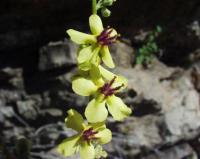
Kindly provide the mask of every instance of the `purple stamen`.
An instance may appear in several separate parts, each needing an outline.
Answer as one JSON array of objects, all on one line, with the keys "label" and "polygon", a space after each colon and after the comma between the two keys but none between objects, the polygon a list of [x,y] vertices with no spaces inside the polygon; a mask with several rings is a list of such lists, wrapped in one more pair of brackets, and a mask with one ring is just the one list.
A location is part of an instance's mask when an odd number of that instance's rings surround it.
[{"label": "purple stamen", "polygon": [[106,96],[104,97],[110,96],[116,93],[116,91],[117,91],[122,87],[125,85],[123,84],[120,86],[113,88],[112,87],[113,84],[116,79],[116,75],[109,83],[105,83],[100,89],[100,92]]},{"label": "purple stamen", "polygon": [[103,30],[101,34],[97,37],[97,40],[99,44],[105,46],[106,45],[110,45],[116,42],[118,35],[112,36],[111,35],[112,31],[113,33],[113,29],[109,27],[107,27],[107,28]]},{"label": "purple stamen", "polygon": [[96,139],[95,134],[99,133],[94,131],[93,132],[93,128],[88,128],[90,129],[85,130],[82,135],[83,139],[88,142],[93,139]]}]

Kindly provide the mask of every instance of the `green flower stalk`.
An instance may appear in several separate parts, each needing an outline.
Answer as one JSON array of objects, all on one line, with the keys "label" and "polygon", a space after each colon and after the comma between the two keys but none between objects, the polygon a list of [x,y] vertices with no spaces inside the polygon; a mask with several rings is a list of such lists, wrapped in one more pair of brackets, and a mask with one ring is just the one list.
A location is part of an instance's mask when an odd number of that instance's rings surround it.
[{"label": "green flower stalk", "polygon": [[101,59],[103,61],[106,66],[110,68],[114,68],[115,66],[109,50],[109,45],[110,45],[116,42],[118,35],[115,29],[108,27],[104,29],[103,26],[101,19],[98,15],[94,14],[89,17],[89,23],[92,34],[88,34],[84,33],[71,29],[67,30],[67,32],[73,42],[82,46],[83,47],[79,50],[77,58],[78,64],[79,69],[86,71],[91,69],[93,66],[97,66],[101,63]]},{"label": "green flower stalk", "polygon": [[[101,122],[105,121],[108,115],[108,110],[115,120],[120,121],[129,116],[132,112],[130,108],[118,97],[115,94],[122,91],[127,85],[127,81],[124,77],[120,76],[118,76],[105,69],[101,66],[99,66],[99,69],[102,77],[98,81],[93,79],[92,77],[84,76],[76,76],[72,81],[72,88],[76,94],[83,96],[91,96],[91,94],[94,98],[88,104],[85,111],[85,115],[88,121],[92,123]],[[106,108],[107,105],[107,110]]]},{"label": "green flower stalk", "polygon": [[69,128],[71,128],[77,132],[77,134],[66,139],[58,146],[58,152],[59,152],[65,156],[70,156],[78,152],[79,150],[81,158],[82,159],[94,159],[95,157],[95,145],[102,145],[107,143],[111,141],[112,135],[111,131],[110,130],[106,128],[105,124],[103,122],[101,123],[90,124],[84,123],[84,120],[82,116],[76,111],[72,109],[71,108],[68,112],[68,116],[65,120],[66,126]]}]

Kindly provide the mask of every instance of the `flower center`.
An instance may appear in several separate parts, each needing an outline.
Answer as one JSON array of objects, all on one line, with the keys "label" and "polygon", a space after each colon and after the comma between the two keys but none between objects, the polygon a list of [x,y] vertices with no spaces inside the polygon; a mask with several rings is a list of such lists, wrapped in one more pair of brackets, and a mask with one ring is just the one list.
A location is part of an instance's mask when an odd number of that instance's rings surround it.
[{"label": "flower center", "polygon": [[112,87],[113,84],[116,79],[116,75],[109,83],[105,83],[100,89],[100,92],[106,96],[104,97],[110,96],[116,93],[116,91],[120,89],[120,88],[124,86],[124,84],[123,84],[120,86],[113,88]]},{"label": "flower center", "polygon": [[105,45],[110,45],[116,42],[118,36],[119,36],[113,28],[111,28],[108,26],[109,27],[105,28],[97,38],[97,40],[99,44],[104,46]]},{"label": "flower center", "polygon": [[86,130],[85,130],[82,135],[83,139],[88,142],[93,139],[96,139],[95,134],[99,133],[97,132],[96,132],[92,129],[94,128],[90,128]]}]

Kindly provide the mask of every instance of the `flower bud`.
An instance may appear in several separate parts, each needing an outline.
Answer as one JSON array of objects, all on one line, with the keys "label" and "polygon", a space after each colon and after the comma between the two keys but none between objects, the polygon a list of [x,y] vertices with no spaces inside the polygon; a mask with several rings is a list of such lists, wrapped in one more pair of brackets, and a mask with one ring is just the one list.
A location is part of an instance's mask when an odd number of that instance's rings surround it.
[{"label": "flower bud", "polygon": [[103,5],[106,6],[112,6],[113,2],[117,1],[115,0],[103,0]]},{"label": "flower bud", "polygon": [[110,10],[106,8],[102,8],[101,10],[102,16],[107,17],[109,17],[111,15],[111,11]]}]

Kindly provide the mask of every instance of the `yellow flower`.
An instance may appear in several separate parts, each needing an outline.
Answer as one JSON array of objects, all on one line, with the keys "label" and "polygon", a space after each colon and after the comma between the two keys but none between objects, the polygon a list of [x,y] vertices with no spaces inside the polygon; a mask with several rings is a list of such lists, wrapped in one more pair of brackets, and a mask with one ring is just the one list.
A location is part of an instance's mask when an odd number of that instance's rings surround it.
[{"label": "yellow flower", "polygon": [[[85,111],[85,115],[87,119],[90,123],[100,122],[105,121],[108,115],[109,110],[110,114],[111,114],[115,120],[120,121],[130,115],[132,111],[131,110],[119,97],[118,97],[114,95],[124,89],[127,85],[127,81],[124,77],[116,75],[103,68],[103,67],[99,65],[100,75],[101,74],[102,78],[96,80],[95,76],[92,72],[90,78],[88,75],[76,76],[72,81],[72,88],[76,94],[83,96],[89,96],[93,95],[95,97],[88,104]],[[108,112],[106,108],[106,107],[107,105],[108,110]]]},{"label": "yellow flower", "polygon": [[65,120],[66,126],[73,129],[77,132],[77,134],[66,139],[60,144],[59,143],[57,151],[67,157],[72,155],[79,151],[80,151],[80,153],[81,159],[94,159],[95,157],[95,148],[93,144],[95,143],[100,144],[105,144],[111,141],[112,135],[111,130],[107,129],[104,123],[86,124],[85,125],[84,120],[82,116],[76,111],[72,109],[71,108],[68,112],[68,116]]},{"label": "yellow flower", "polygon": [[114,68],[115,66],[111,56],[109,50],[108,46],[115,42],[116,42],[118,35],[116,31],[112,28],[108,27],[104,29],[103,26],[102,22],[99,16],[95,14],[94,14],[89,17],[89,24],[92,34],[88,34],[84,33],[71,29],[67,30],[67,32],[73,42],[82,45],[82,48],[79,50],[77,59],[79,68],[85,71],[89,70],[94,66],[92,65],[98,66],[100,63],[102,58],[103,63],[110,68]]}]

